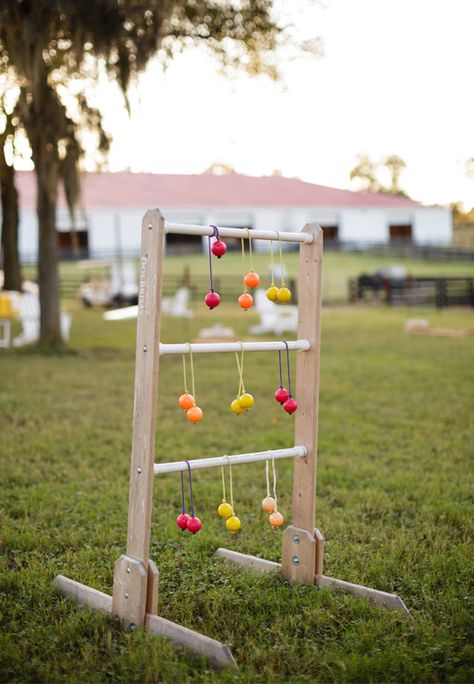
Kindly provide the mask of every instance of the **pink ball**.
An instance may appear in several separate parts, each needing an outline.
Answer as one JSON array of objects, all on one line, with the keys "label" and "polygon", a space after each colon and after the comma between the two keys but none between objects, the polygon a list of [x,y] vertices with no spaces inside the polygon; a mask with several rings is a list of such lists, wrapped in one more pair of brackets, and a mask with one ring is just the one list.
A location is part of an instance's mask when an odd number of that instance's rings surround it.
[{"label": "pink ball", "polygon": [[213,244],[211,248],[211,252],[220,259],[226,252],[227,250],[227,246],[222,240],[218,239]]},{"label": "pink ball", "polygon": [[219,306],[220,302],[220,297],[218,293],[214,291],[211,291],[206,295],[205,300],[206,305],[212,310],[218,306]]},{"label": "pink ball", "polygon": [[192,534],[196,534],[201,529],[202,525],[201,520],[197,517],[189,517],[187,523],[186,527]]},{"label": "pink ball", "polygon": [[176,522],[179,528],[183,530],[186,529],[189,518],[189,514],[183,513],[177,517]]},{"label": "pink ball", "polygon": [[277,402],[278,402],[283,405],[289,398],[289,394],[287,390],[285,388],[281,387],[280,388],[280,389],[276,391],[274,396]]},{"label": "pink ball", "polygon": [[291,414],[295,412],[297,410],[298,406],[297,402],[292,398],[290,397],[283,405],[284,410],[288,413]]}]

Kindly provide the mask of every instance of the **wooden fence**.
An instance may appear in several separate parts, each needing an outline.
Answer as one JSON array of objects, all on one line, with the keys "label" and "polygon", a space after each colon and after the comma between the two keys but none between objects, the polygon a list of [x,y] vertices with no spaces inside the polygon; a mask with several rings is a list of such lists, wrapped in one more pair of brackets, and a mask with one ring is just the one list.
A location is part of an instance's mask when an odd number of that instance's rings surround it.
[{"label": "wooden fence", "polygon": [[366,277],[349,280],[349,298],[351,302],[375,300],[394,306],[418,306],[422,305],[443,308],[451,306],[469,306],[474,307],[474,277],[435,277],[431,276],[417,277],[408,277],[404,279],[393,280]]}]

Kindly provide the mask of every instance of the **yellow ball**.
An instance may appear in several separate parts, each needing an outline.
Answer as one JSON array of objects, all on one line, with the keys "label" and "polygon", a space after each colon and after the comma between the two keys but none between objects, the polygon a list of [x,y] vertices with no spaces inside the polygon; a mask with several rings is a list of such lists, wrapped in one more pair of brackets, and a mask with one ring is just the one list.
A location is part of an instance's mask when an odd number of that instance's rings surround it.
[{"label": "yellow ball", "polygon": [[247,409],[251,408],[254,404],[254,400],[253,396],[249,393],[244,393],[238,398],[238,402],[242,409]]},{"label": "yellow ball", "polygon": [[222,502],[219,506],[217,510],[218,515],[222,518],[227,519],[231,517],[233,513],[232,507],[231,507],[229,503],[225,502]]},{"label": "yellow ball", "polygon": [[226,522],[226,527],[229,531],[234,532],[238,531],[241,527],[240,519],[237,516],[233,515],[227,519]]},{"label": "yellow ball", "polygon": [[238,415],[242,414],[244,412],[244,408],[240,405],[239,399],[234,399],[231,403],[230,407],[233,412]]},{"label": "yellow ball", "polygon": [[281,513],[277,512],[273,512],[269,517],[269,521],[272,526],[278,527],[282,525],[284,521],[283,515]]},{"label": "yellow ball", "polygon": [[278,302],[285,303],[291,300],[291,292],[288,288],[284,287],[282,287],[278,289],[277,294],[277,298]]},{"label": "yellow ball", "polygon": [[268,513],[272,513],[275,509],[275,501],[273,497],[265,497],[262,501],[262,509]]},{"label": "yellow ball", "polygon": [[274,286],[272,286],[267,289],[266,294],[267,299],[274,302],[278,300],[277,299],[278,288]]}]

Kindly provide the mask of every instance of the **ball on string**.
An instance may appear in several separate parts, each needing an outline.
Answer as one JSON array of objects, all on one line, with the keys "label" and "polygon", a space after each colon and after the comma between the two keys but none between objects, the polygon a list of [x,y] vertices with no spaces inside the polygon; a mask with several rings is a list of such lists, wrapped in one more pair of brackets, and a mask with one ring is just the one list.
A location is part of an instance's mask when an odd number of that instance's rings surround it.
[{"label": "ball on string", "polygon": [[185,410],[188,410],[194,406],[194,400],[193,396],[189,393],[185,393],[180,396],[178,403],[181,408]]},{"label": "ball on string", "polygon": [[298,406],[297,401],[290,397],[283,405],[284,410],[288,413],[291,414],[295,412],[297,410]]},{"label": "ball on string", "polygon": [[276,401],[280,403],[282,406],[289,398],[289,394],[287,390],[283,387],[281,387],[275,392],[274,396]]},{"label": "ball on string", "polygon": [[265,512],[272,513],[275,509],[275,500],[273,497],[267,496],[262,501],[262,505],[261,503],[262,508]]},{"label": "ball on string", "polygon": [[254,404],[254,398],[251,394],[246,392],[239,396],[238,401],[239,404],[242,409],[247,409],[251,408]]},{"label": "ball on string", "polygon": [[238,531],[241,527],[240,519],[237,516],[233,515],[227,519],[226,522],[226,527],[229,531],[234,532]]},{"label": "ball on string", "polygon": [[277,291],[277,301],[281,303],[285,303],[291,300],[291,292],[288,288],[284,287],[280,287]]},{"label": "ball on string", "polygon": [[186,513],[181,513],[176,519],[176,523],[178,527],[182,530],[186,529],[187,527],[187,523],[190,516]]},{"label": "ball on string", "polygon": [[223,501],[219,506],[217,510],[218,515],[222,518],[227,519],[231,517],[233,513],[233,509],[229,503]]},{"label": "ball on string", "polygon": [[260,283],[260,279],[259,275],[255,272],[251,271],[245,275],[244,279],[244,283],[247,287],[252,288],[253,288],[257,287]]},{"label": "ball on string", "polygon": [[278,288],[275,286],[270,286],[266,291],[266,296],[269,300],[274,302],[277,301]]},{"label": "ball on string", "polygon": [[193,423],[196,423],[201,421],[203,416],[203,412],[202,409],[197,406],[193,406],[192,408],[188,410],[186,414],[189,421]]},{"label": "ball on string", "polygon": [[239,306],[245,310],[246,310],[252,307],[253,305],[253,297],[248,293],[244,293],[239,296],[238,300]]},{"label": "ball on string", "polygon": [[269,521],[272,526],[277,527],[281,526],[283,524],[284,520],[283,516],[280,512],[276,511],[273,511],[269,517]]},{"label": "ball on string", "polygon": [[237,415],[239,415],[243,413],[245,409],[240,405],[239,400],[240,399],[234,399],[231,403],[230,407],[233,412]]},{"label": "ball on string", "polygon": [[205,299],[205,303],[211,310],[219,306],[221,300],[219,294],[212,290],[206,295]]},{"label": "ball on string", "polygon": [[227,249],[226,243],[219,239],[212,244],[211,250],[212,254],[216,256],[220,259],[225,253],[226,253]]},{"label": "ball on string", "polygon": [[196,534],[202,528],[202,524],[199,518],[197,517],[189,517],[187,523],[186,527],[192,534]]}]

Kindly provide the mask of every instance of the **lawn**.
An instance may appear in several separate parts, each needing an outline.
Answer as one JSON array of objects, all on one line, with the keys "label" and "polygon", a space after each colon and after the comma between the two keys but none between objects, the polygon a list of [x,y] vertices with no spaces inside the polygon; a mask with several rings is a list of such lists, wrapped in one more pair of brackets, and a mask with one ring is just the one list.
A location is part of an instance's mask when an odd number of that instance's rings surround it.
[{"label": "lawn", "polygon": [[[196,512],[203,521],[203,530],[195,537],[181,535],[174,522],[180,506],[180,476],[167,475],[156,481],[151,553],[160,570],[159,614],[230,644],[241,670],[213,673],[205,662],[173,649],[167,641],[141,633],[125,633],[106,618],[58,597],[50,583],[59,572],[110,594],[114,562],[125,550],[134,363],[135,322],[105,323],[99,311],[83,311],[71,304],[74,315],[70,350],[60,354],[2,350],[0,357],[1,510],[0,599],[0,680],[7,682],[443,682],[474,681],[472,634],[473,518],[472,492],[474,352],[473,338],[410,336],[402,330],[407,311],[369,307],[326,309],[323,318],[317,524],[326,537],[325,574],[400,594],[411,611],[411,619],[377,608],[362,600],[306,586],[289,586],[277,576],[251,576],[212,557],[218,545],[279,561],[282,532],[270,528],[259,508],[265,489],[264,464],[234,467],[234,499],[243,530],[236,536],[226,532],[214,511],[221,498],[219,471],[198,471],[194,478]],[[253,410],[238,418],[227,409],[237,390],[238,378],[233,355],[195,358],[197,399],[205,412],[203,423],[192,427],[175,404],[182,389],[181,358],[164,356],[160,368],[157,451],[159,461],[291,446],[293,419],[282,412],[271,397],[278,383],[276,354],[246,355],[244,380],[257,401]],[[229,304],[211,313],[202,308],[192,321],[163,320],[163,342],[192,340],[210,320],[233,325],[241,338],[257,318]],[[433,326],[474,327],[472,314],[460,310],[426,313]],[[291,462],[277,464],[280,507],[290,523]]]}]

